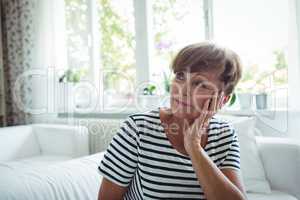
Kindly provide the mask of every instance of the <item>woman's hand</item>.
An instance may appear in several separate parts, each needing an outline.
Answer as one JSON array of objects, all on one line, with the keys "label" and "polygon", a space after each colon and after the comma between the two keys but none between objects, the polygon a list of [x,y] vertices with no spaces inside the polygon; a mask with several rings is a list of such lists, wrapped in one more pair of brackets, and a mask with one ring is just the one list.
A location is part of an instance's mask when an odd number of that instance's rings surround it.
[{"label": "woman's hand", "polygon": [[218,97],[217,93],[211,98],[207,99],[204,104],[199,117],[195,119],[195,120],[191,125],[184,127],[185,132],[184,130],[183,132],[184,136],[184,146],[186,151],[189,155],[194,152],[198,152],[199,150],[203,148],[202,145],[204,136],[207,134],[207,130],[209,123],[209,121],[211,118],[218,110],[221,106],[221,103],[223,95],[222,94]]}]

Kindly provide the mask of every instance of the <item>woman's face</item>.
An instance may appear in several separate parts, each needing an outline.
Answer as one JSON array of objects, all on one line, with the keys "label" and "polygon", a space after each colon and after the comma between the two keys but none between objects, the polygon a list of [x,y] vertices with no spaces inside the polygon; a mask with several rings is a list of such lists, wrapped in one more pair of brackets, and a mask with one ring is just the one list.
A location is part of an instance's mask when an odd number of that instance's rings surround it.
[{"label": "woman's face", "polygon": [[172,82],[171,87],[171,97],[170,101],[171,107],[172,112],[176,117],[184,119],[192,120],[196,118],[201,114],[202,108],[204,104],[207,99],[217,98],[221,92],[223,87],[223,83],[218,79],[220,73],[214,72],[216,73],[208,72],[194,72],[192,73],[188,72],[183,71],[175,73],[175,77]]}]

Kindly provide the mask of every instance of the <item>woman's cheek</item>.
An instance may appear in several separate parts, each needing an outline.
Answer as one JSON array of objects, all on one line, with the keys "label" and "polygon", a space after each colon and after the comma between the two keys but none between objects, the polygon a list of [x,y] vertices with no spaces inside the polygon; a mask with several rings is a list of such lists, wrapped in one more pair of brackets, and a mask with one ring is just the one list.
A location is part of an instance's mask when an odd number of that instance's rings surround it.
[{"label": "woman's cheek", "polygon": [[203,98],[194,98],[193,101],[193,106],[195,109],[195,111],[200,112],[201,112],[202,109],[205,102],[208,98],[207,97],[205,98],[201,97]]},{"label": "woman's cheek", "polygon": [[173,83],[171,86],[170,92],[171,96],[171,97],[179,99],[180,97],[179,86]]}]

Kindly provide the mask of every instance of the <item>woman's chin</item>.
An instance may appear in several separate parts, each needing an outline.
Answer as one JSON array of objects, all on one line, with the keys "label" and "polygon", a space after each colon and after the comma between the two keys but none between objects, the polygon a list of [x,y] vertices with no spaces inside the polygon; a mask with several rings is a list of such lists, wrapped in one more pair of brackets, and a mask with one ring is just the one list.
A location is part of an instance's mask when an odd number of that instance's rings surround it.
[{"label": "woman's chin", "polygon": [[198,118],[196,117],[200,114],[197,114],[197,113],[190,110],[188,111],[189,110],[174,109],[173,112],[174,116],[181,119],[185,119],[192,120],[196,118]]}]

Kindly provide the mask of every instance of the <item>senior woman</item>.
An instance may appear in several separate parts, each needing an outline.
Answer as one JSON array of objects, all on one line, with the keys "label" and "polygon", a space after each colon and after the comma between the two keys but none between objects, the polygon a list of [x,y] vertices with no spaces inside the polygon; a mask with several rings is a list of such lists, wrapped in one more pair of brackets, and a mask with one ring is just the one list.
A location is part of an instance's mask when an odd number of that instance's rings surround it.
[{"label": "senior woman", "polygon": [[172,69],[175,75],[171,85],[170,108],[161,107],[142,113],[130,115],[124,122],[108,147],[99,166],[99,171],[103,178],[98,197],[101,200],[116,200],[125,199],[131,200],[154,199],[197,199],[220,200],[242,200],[246,199],[240,168],[240,159],[238,137],[232,126],[221,119],[217,119],[214,115],[228,100],[231,93],[241,77],[241,66],[238,55],[232,51],[210,42],[204,42],[190,45],[182,49],[173,60]]}]

